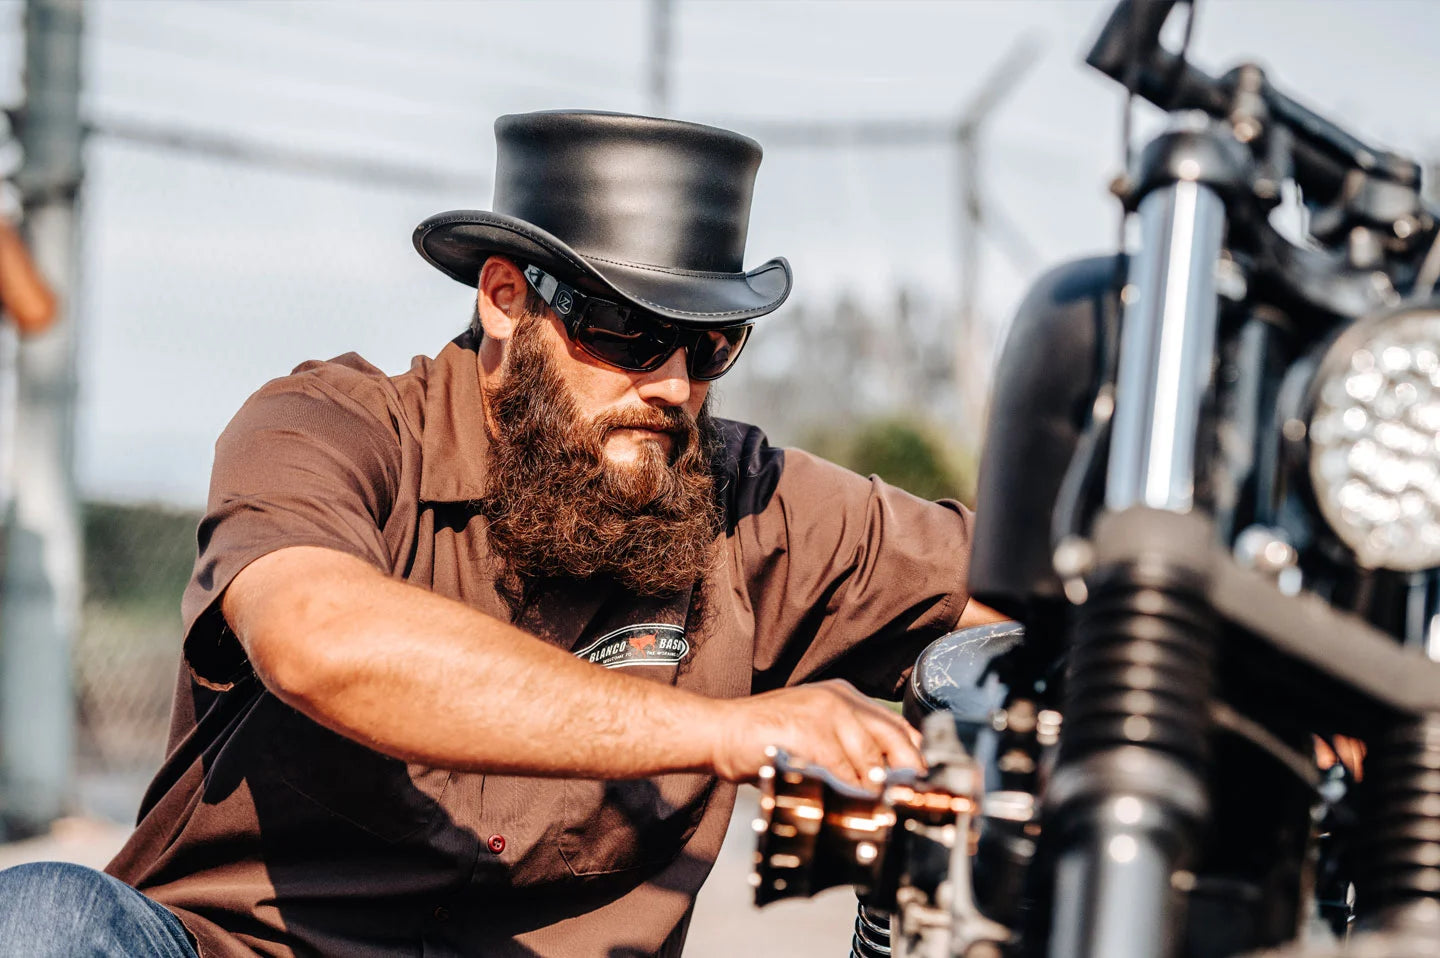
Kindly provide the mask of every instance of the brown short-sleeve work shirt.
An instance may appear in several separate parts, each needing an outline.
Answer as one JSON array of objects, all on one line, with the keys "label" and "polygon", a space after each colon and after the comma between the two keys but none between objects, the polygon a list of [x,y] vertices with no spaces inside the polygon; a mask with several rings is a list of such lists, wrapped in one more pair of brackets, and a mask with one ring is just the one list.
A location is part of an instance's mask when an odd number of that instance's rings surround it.
[{"label": "brown short-sleeve work shirt", "polygon": [[873,694],[893,694],[922,645],[953,626],[964,607],[970,516],[958,503],[929,503],[801,452],[772,449],[754,427],[722,422],[726,447],[716,466],[728,516],[717,562],[699,600],[645,600],[581,583],[540,593],[514,611],[499,598],[477,501],[482,491],[487,448],[475,345],[465,336],[389,378],[353,354],[302,366],[253,395],[218,440],[207,514],[198,531],[199,556],[183,601],[186,664],[179,675],[168,756],[144,798],[135,835],[107,869],[179,915],[204,955],[467,955],[581,958],[680,953],[693,899],[717,856],[733,808],[734,786],[697,773],[615,782],[469,774],[406,764],[331,732],[280,702],[259,682],[217,609],[223,592],[246,563],[282,547],[317,544],[358,556],[388,573],[501,618],[595,663],[720,698],[813,679],[842,675]]}]

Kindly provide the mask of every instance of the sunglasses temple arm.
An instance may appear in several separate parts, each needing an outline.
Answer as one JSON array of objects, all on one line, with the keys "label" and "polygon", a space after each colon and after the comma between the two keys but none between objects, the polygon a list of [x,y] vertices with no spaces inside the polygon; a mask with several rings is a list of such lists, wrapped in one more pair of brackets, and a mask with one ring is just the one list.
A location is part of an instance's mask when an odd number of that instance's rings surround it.
[{"label": "sunglasses temple arm", "polygon": [[560,284],[556,278],[534,267],[528,267],[525,271],[526,277],[547,304],[551,304]]}]

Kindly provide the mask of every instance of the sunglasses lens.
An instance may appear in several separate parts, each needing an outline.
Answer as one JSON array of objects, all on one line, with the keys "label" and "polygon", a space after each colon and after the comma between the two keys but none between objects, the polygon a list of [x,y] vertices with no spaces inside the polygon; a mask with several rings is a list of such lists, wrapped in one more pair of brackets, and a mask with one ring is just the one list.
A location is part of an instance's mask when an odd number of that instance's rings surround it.
[{"label": "sunglasses lens", "polygon": [[576,341],[593,356],[618,367],[631,370],[647,370],[656,368],[674,351],[678,342],[678,331],[675,327],[661,323],[635,310],[602,300],[592,300],[584,319],[575,335]]},{"label": "sunglasses lens", "polygon": [[[682,342],[681,330],[672,323],[642,311],[602,299],[591,299],[586,304],[583,316],[573,334],[576,342],[589,354],[616,367],[633,371],[647,371],[659,368]],[[752,328],[746,325],[700,332],[688,349],[689,375],[695,380],[711,380],[723,375],[734,363]]]},{"label": "sunglasses lens", "polygon": [[690,351],[689,370],[691,377],[697,380],[709,380],[717,378],[729,370],[738,357],[752,328],[748,325],[703,331]]}]

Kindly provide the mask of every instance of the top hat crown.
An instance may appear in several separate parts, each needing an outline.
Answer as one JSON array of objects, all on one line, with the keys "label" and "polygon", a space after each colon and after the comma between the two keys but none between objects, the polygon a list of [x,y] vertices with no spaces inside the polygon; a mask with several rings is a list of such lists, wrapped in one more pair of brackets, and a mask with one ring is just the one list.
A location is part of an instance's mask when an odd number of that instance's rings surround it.
[{"label": "top hat crown", "polygon": [[607,289],[642,308],[687,325],[715,326],[748,322],[775,310],[787,296],[793,283],[787,261],[777,257],[748,272],[743,267],[753,184],[763,151],[754,140],[731,131],[674,120],[601,112],[543,112],[502,116],[496,121],[497,157],[493,211],[457,210],[431,216],[417,227],[413,241],[422,256],[454,279],[474,287],[483,261],[494,253],[542,265],[582,283]]}]

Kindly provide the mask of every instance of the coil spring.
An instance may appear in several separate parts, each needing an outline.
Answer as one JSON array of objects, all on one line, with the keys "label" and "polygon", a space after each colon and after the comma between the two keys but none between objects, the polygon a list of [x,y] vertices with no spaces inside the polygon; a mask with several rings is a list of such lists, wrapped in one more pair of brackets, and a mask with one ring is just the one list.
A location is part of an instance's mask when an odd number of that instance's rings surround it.
[{"label": "coil spring", "polygon": [[1066,727],[1062,742],[1062,760],[1073,760],[1091,752],[1122,745],[1139,744],[1168,751],[1199,768],[1208,758],[1207,728],[1216,622],[1198,583],[1184,571],[1121,565],[1102,570],[1093,582],[1087,601],[1076,613],[1064,709]]},{"label": "coil spring", "polygon": [[888,915],[861,904],[858,908],[852,945],[851,958],[887,958],[891,955],[890,922]]},{"label": "coil spring", "polygon": [[1440,716],[1431,715],[1395,726],[1373,744],[1365,764],[1365,806],[1370,827],[1363,846],[1357,850],[1356,905],[1359,915],[1368,916],[1381,909],[1424,899],[1440,899]]}]

